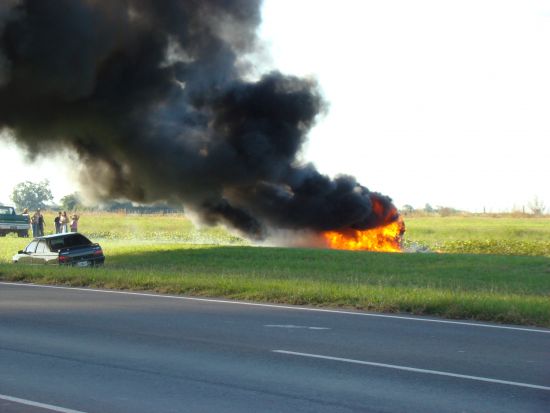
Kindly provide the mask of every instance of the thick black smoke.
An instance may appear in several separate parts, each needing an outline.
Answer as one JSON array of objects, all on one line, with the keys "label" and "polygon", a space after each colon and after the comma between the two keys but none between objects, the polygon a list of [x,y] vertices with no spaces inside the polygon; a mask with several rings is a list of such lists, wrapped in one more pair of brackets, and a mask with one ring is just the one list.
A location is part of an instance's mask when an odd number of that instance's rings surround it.
[{"label": "thick black smoke", "polygon": [[[260,22],[260,1],[249,0],[1,0],[0,5],[0,128],[10,128],[20,146],[37,156],[57,151],[74,152],[85,168],[82,181],[102,198],[127,198],[138,202],[179,201],[210,223],[225,222],[253,237],[262,238],[273,228],[314,230],[373,227],[395,217],[390,198],[371,193],[348,175],[331,180],[311,166],[297,163],[297,155],[317,115],[325,108],[315,82],[273,72],[256,81],[243,80],[247,70],[243,57],[257,48],[256,30]],[[373,211],[373,196],[383,205],[383,213]]]}]

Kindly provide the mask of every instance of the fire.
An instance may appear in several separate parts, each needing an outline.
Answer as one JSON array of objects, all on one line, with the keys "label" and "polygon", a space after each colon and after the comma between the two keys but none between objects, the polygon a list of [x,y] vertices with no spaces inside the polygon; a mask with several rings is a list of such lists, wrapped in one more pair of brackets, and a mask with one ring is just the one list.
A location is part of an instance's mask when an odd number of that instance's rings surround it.
[{"label": "fire", "polygon": [[386,225],[366,230],[359,230],[349,229],[342,231],[329,231],[322,233],[330,249],[355,250],[362,250],[384,252],[402,252],[402,238],[405,228],[402,218],[398,217],[396,220]]}]

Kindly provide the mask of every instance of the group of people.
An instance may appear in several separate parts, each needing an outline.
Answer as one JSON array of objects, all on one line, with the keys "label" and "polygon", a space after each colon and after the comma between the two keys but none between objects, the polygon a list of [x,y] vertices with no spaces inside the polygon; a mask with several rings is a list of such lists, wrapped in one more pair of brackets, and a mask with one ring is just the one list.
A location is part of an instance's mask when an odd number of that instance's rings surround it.
[{"label": "group of people", "polygon": [[44,236],[44,218],[39,208],[31,217],[29,213],[28,208],[24,208],[22,215],[27,218],[32,229],[32,233],[34,237],[39,236]]},{"label": "group of people", "polygon": [[[60,211],[54,220],[55,232],[57,234],[61,233],[76,232],[78,231],[78,226],[79,216],[76,214],[69,216],[66,211]],[[24,208],[22,215],[28,217],[29,223],[31,225],[33,237],[44,236],[44,216],[39,208],[32,216],[29,213],[28,208]]]},{"label": "group of people", "polygon": [[71,215],[69,219],[66,211],[63,212],[59,212],[57,216],[54,218],[54,222],[56,234],[60,233],[64,233],[70,232],[78,232],[78,224],[79,216],[76,214]]}]

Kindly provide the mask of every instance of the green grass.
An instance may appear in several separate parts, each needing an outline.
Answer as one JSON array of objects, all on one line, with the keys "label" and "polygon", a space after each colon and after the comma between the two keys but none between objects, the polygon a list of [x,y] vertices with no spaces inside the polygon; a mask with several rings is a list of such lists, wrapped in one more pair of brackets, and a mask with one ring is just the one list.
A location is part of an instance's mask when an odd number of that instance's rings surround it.
[{"label": "green grass", "polygon": [[489,217],[485,216],[454,216],[450,217],[422,217],[408,218],[406,222],[407,228],[406,237],[409,244],[416,243],[427,247],[434,251],[453,253],[494,254],[543,256],[550,257],[550,217],[534,218]]},{"label": "green grass", "polygon": [[[82,216],[80,228],[82,232],[97,235],[92,239],[100,241],[107,256],[106,267],[95,269],[19,266],[9,264],[12,255],[29,241],[12,237],[0,238],[0,279],[4,280],[138,290],[283,303],[352,308],[376,311],[437,315],[447,317],[550,327],[550,256],[546,253],[535,256],[521,256],[522,252],[499,254],[393,254],[307,249],[269,248],[255,247],[219,228],[196,229],[183,216],[128,216],[116,214]],[[510,228],[501,228],[488,218],[488,222],[442,218],[432,222],[414,219],[407,221],[408,237],[417,236],[413,241],[427,244],[479,241],[503,241]],[[515,238],[523,242],[543,242],[547,228],[534,221],[511,224],[524,235]],[[493,228],[484,239],[479,225]]]}]

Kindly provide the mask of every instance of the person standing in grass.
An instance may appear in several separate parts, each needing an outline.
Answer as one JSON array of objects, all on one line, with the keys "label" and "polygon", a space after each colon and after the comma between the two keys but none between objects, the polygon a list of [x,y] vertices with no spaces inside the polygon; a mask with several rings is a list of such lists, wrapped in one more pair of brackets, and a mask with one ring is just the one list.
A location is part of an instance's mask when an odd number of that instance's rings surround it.
[{"label": "person standing in grass", "polygon": [[44,236],[44,218],[41,212],[41,211],[40,207],[37,211],[38,216],[37,217],[37,226],[38,236]]},{"label": "person standing in grass", "polygon": [[33,237],[39,236],[38,235],[38,211],[34,213],[30,219],[31,226],[32,230]]},{"label": "person standing in grass", "polygon": [[77,214],[73,214],[71,217],[71,221],[70,226],[71,232],[77,232],[78,230],[78,223],[79,217]]},{"label": "person standing in grass", "polygon": [[22,216],[26,218],[29,224],[31,223],[31,218],[28,211],[28,208],[24,208],[22,214]]},{"label": "person standing in grass", "polygon": [[[28,211],[28,208],[24,208],[22,214],[22,216],[26,219],[28,224],[29,224],[29,227],[31,227],[31,219],[30,215]],[[25,233],[26,235],[24,236],[28,237],[29,235],[28,228],[27,231]]]},{"label": "person standing in grass", "polygon": [[56,216],[54,220],[55,228],[55,233],[57,234],[61,233],[61,228],[60,219],[62,215],[62,213],[63,212],[59,211],[57,216]]},{"label": "person standing in grass", "polygon": [[68,219],[66,211],[64,211],[60,217],[60,221],[61,233],[67,233],[68,231]]}]

